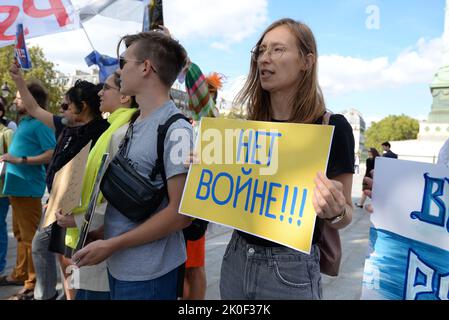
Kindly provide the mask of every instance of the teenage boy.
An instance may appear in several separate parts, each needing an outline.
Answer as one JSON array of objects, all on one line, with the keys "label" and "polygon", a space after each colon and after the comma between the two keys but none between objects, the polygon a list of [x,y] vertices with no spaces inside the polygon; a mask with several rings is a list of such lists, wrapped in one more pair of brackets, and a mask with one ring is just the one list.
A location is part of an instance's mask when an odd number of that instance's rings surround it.
[{"label": "teenage boy", "polygon": [[[193,144],[192,126],[186,121],[181,119],[171,124],[164,141],[164,165],[167,181],[168,196],[161,206],[158,212],[142,223],[133,223],[109,203],[106,209],[104,231],[104,240],[95,241],[76,253],[72,259],[78,266],[93,265],[107,259],[111,295],[111,299],[155,300],[176,299],[178,267],[186,261],[186,253],[182,230],[190,224],[190,219],[178,213],[179,206],[186,178],[187,171],[182,162],[189,154],[180,155],[177,150],[190,150]],[[140,115],[134,123],[131,141],[128,144],[128,157],[136,171],[144,177],[148,177],[154,166],[157,156],[157,131],[159,126],[166,123],[169,118],[179,112],[169,95],[170,89],[184,65],[187,57],[185,49],[176,41],[160,32],[152,31],[123,37],[119,43],[118,49],[123,40],[127,48],[120,61],[121,94],[135,96],[140,109]],[[159,187],[164,184],[159,174],[156,180]],[[173,139],[175,135],[181,137],[180,142]]]}]

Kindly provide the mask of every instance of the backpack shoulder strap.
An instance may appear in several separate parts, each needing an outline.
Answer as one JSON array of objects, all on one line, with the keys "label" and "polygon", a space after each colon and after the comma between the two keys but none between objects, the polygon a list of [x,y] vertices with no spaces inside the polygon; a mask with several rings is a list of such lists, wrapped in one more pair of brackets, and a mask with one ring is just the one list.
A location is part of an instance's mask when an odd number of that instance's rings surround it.
[{"label": "backpack shoulder strap", "polygon": [[323,116],[322,124],[325,125],[329,125],[330,118],[332,114],[331,112],[326,111],[326,112]]},{"label": "backpack shoulder strap", "polygon": [[172,124],[180,119],[184,119],[186,121],[190,123],[189,119],[181,113],[177,113],[169,118],[166,122],[158,127],[157,146],[157,158],[156,163],[152,171],[150,178],[153,180],[156,178],[157,174],[161,174],[161,175],[165,188],[167,187],[167,182],[165,170],[164,165],[164,143],[168,130]]}]

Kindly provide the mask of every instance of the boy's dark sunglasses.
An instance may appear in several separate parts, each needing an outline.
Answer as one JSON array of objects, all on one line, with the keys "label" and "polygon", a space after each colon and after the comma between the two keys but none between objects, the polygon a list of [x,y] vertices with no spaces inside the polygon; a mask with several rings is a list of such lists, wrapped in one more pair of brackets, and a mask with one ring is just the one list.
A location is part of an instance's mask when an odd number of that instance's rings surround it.
[{"label": "boy's dark sunglasses", "polygon": [[[146,60],[128,60],[123,57],[120,57],[119,60],[119,64],[120,70],[122,70],[127,62],[135,62],[142,63]],[[153,72],[157,73],[157,72],[152,65],[151,68],[153,71]]]}]

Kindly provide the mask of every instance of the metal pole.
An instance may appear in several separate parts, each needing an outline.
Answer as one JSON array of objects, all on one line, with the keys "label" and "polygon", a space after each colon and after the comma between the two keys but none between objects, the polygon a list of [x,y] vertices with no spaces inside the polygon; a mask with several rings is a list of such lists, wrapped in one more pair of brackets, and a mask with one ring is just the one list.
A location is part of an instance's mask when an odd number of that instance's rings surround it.
[{"label": "metal pole", "polygon": [[82,22],[80,22],[82,28],[86,36],[89,43],[93,50],[95,50],[95,47],[94,47],[92,42]]}]

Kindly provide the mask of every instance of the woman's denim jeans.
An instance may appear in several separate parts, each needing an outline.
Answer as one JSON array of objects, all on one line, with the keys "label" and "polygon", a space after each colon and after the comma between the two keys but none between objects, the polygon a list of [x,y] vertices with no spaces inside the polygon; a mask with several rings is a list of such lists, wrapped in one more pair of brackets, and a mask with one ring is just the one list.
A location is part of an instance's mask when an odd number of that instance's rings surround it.
[{"label": "woman's denim jeans", "polygon": [[[57,274],[58,270],[56,262],[56,257],[55,253],[51,252],[49,248],[52,227],[49,226],[45,228],[40,227],[37,231],[33,239],[32,246],[32,251],[33,261],[36,273],[36,282],[34,292],[34,298],[37,300],[45,300],[53,298],[57,293],[56,287],[57,285]],[[44,213],[42,217],[44,220]]]},{"label": "woman's denim jeans", "polygon": [[222,264],[221,272],[220,287],[221,298],[226,300],[318,300],[322,298],[321,278],[319,262],[319,249],[317,245],[313,245],[310,255],[285,247],[267,247],[250,245],[234,230],[232,238],[226,249]]}]

